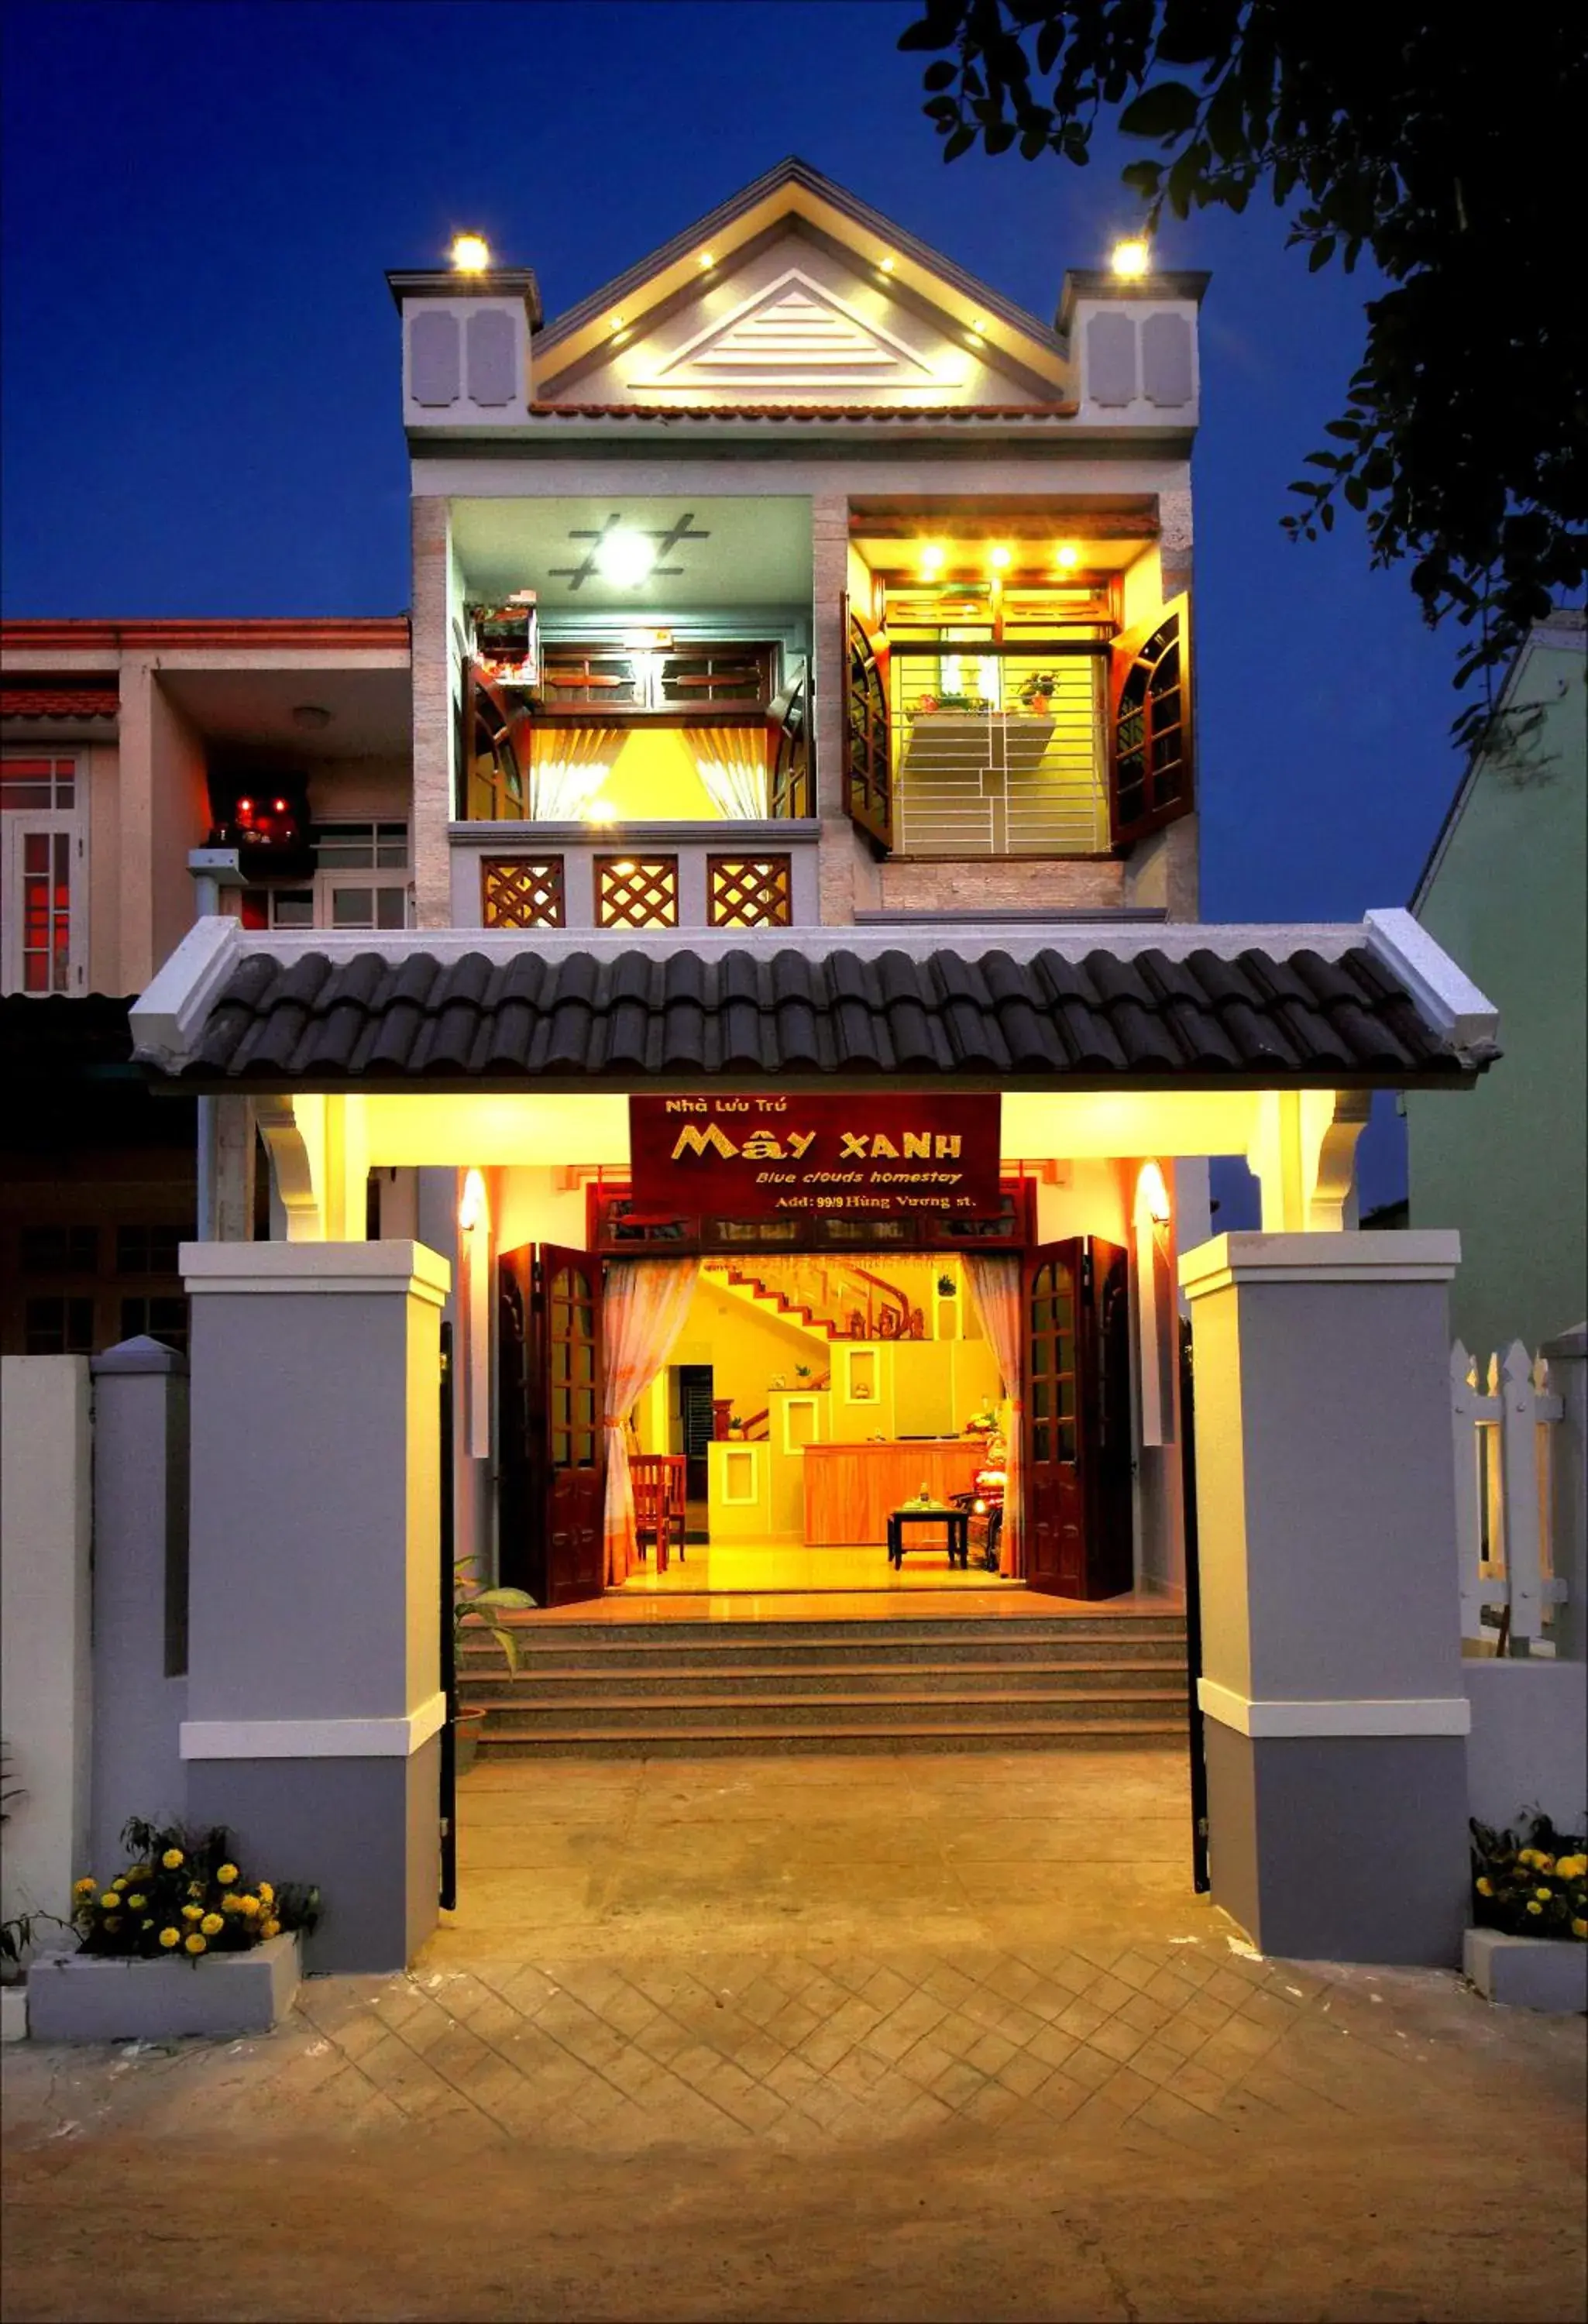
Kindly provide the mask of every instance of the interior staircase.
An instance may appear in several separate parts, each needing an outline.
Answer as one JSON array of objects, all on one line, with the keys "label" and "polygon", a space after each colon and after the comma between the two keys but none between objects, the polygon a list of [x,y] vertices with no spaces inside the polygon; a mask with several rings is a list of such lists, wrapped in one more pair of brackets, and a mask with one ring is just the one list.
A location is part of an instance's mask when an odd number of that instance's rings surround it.
[{"label": "interior staircase", "polygon": [[1113,1613],[1102,1609],[1083,1616],[915,1616],[882,1621],[859,1619],[577,1621],[514,1622],[521,1667],[512,1674],[488,1636],[466,1646],[458,1667],[460,1701],[487,1706],[481,1756],[686,1757],[732,1754],[1174,1746],[1187,1734],[1185,1624],[1179,1613]]},{"label": "interior staircase", "polygon": [[[793,1283],[793,1296],[778,1282],[770,1283],[731,1261],[706,1261],[703,1272],[715,1288],[729,1290],[822,1341],[863,1340],[872,1336],[871,1324],[878,1323],[877,1336],[891,1339],[909,1336],[910,1305],[904,1294],[870,1271],[845,1265],[842,1272],[803,1260],[785,1280]],[[878,1292],[888,1323],[879,1323]]]}]

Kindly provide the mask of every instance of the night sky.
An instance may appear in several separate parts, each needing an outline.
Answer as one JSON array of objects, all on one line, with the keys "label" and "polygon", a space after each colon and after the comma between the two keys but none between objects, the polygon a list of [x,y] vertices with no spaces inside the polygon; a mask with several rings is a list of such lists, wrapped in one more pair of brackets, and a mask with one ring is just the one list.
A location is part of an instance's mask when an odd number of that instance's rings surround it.
[{"label": "night sky", "polygon": [[[3,604],[7,615],[356,614],[404,609],[409,582],[397,320],[382,270],[440,263],[453,229],[478,227],[503,261],[533,265],[553,317],[792,152],[1036,314],[1051,318],[1065,266],[1096,266],[1136,214],[1117,168],[1141,147],[1105,144],[1090,169],[972,154],[947,167],[919,107],[921,60],[895,51],[913,9],[891,0],[623,0],[251,5],[5,0],[4,11]],[[1163,232],[1161,263],[1210,268],[1195,492],[1205,915],[1212,919],[1343,918],[1407,900],[1460,771],[1447,737],[1455,634],[1423,629],[1403,570],[1371,574],[1355,519],[1318,547],[1289,545],[1278,521],[1358,357],[1368,276],[1309,275],[1270,208],[1235,219],[1212,213]],[[1363,1147],[1365,1203],[1399,1191],[1399,1145],[1386,1105]],[[1242,1223],[1232,1184],[1219,1225]]]}]

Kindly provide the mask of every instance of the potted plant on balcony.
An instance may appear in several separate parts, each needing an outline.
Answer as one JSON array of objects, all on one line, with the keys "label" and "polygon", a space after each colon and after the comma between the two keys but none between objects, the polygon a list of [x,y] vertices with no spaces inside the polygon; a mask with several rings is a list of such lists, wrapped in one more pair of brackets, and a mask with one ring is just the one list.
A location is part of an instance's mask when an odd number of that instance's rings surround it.
[{"label": "potted plant on balcony", "polygon": [[[465,1646],[478,1636],[478,1627],[485,1627],[502,1651],[511,1675],[518,1674],[519,1648],[512,1632],[497,1618],[507,1612],[531,1610],[536,1602],[528,1591],[510,1586],[483,1587],[467,1577],[479,1561],[472,1555],[455,1561],[453,1614],[454,1673],[462,1671]],[[460,1705],[453,1716],[455,1773],[463,1775],[474,1765],[488,1705]]]},{"label": "potted plant on balcony", "polygon": [[1029,712],[1036,715],[1047,715],[1056,687],[1055,673],[1048,671],[1030,674],[1020,687],[1019,697]]}]

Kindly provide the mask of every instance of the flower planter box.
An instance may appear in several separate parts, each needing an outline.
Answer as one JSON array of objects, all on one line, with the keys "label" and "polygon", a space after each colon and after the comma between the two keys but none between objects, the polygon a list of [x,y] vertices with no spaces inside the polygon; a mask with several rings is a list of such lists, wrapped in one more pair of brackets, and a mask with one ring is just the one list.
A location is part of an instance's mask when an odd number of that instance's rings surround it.
[{"label": "flower planter box", "polygon": [[24,1982],[19,1981],[0,1986],[0,2043],[25,2039],[28,2030],[27,1989]]},{"label": "flower planter box", "polygon": [[1468,1978],[1491,2002],[1560,2014],[1588,2012],[1588,1943],[1573,1940],[1540,1939],[1508,1934],[1491,1929],[1468,1929],[1463,1939],[1463,1971]]},{"label": "flower planter box", "polygon": [[32,2039],[50,2042],[163,2041],[184,2036],[227,2037],[268,2031],[291,2010],[301,1975],[298,1934],[284,1932],[244,1953],[213,1953],[198,1961],[122,1960],[78,1953],[48,1955],[30,1966],[27,1991],[28,2033]]}]

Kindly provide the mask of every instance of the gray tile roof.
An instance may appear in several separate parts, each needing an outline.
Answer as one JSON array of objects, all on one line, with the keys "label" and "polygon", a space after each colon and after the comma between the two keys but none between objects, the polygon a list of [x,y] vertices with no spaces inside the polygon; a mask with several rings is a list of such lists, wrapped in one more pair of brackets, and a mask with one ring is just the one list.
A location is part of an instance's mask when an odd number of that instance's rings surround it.
[{"label": "gray tile roof", "polygon": [[173,1073],[209,1085],[345,1087],[682,1083],[714,1075],[801,1080],[946,1076],[1017,1086],[1205,1084],[1391,1085],[1469,1077],[1489,1056],[1461,1049],[1424,1016],[1410,991],[1363,945],[1326,959],[1319,951],[1197,948],[984,951],[835,948],[815,956],[797,949],[577,949],[457,950],[457,939],[431,951],[417,935],[401,951],[244,952],[226,973]]}]

